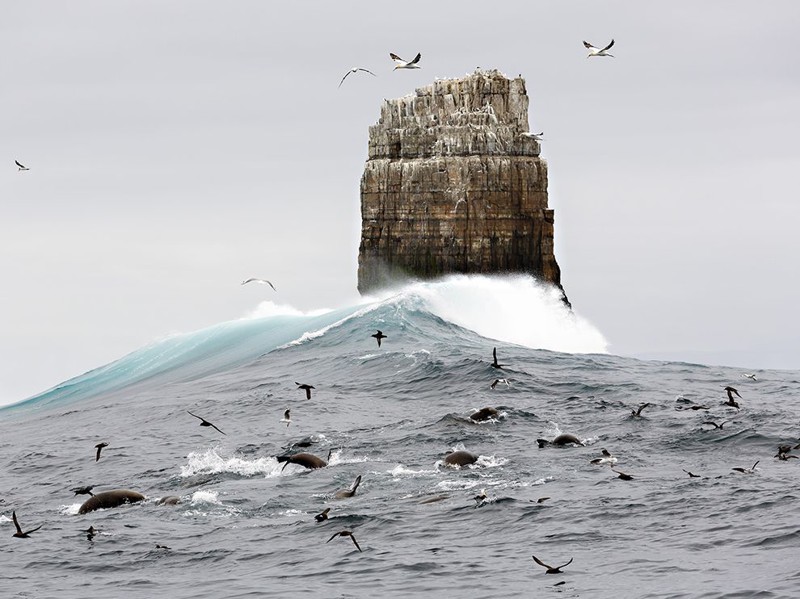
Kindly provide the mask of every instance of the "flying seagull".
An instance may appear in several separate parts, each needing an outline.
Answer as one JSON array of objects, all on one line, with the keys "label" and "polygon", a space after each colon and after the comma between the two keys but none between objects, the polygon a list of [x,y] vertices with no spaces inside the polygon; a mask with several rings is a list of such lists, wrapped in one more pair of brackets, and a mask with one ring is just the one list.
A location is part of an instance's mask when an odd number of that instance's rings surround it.
[{"label": "flying seagull", "polygon": [[288,427],[289,426],[291,422],[290,409],[286,409],[284,413],[284,416],[281,422],[286,422],[286,426]]},{"label": "flying seagull", "polygon": [[607,52],[614,44],[613,38],[610,43],[605,47],[601,49],[595,47],[591,44],[585,41],[583,41],[584,46],[589,50],[589,55],[588,53],[587,58],[595,56],[604,56],[615,57]]},{"label": "flying seagull", "polygon": [[18,167],[18,171],[26,171],[31,170],[27,167],[26,167],[19,162],[20,161],[15,160],[15,163]]},{"label": "flying seagull", "polygon": [[532,557],[535,562],[540,565],[547,569],[545,574],[551,574],[562,573],[561,568],[565,567],[571,563],[574,558],[572,558],[564,564],[560,566],[554,567],[547,564],[538,559],[534,554]]},{"label": "flying seagull", "polygon": [[744,378],[748,378],[754,381],[756,381],[757,380],[756,375],[755,373],[748,373],[750,374],[745,373],[741,375]]},{"label": "flying seagull", "polygon": [[258,283],[264,285],[268,285],[275,291],[277,291],[273,284],[270,281],[258,278],[248,278],[241,283],[241,285],[244,285],[253,282]]},{"label": "flying seagull", "polygon": [[361,552],[363,551],[358,544],[352,532],[347,530],[343,530],[336,533],[327,540],[326,544],[338,536],[346,537],[350,537],[357,549]]},{"label": "flying seagull", "polygon": [[602,449],[601,453],[602,453],[603,457],[593,459],[589,462],[592,464],[615,464],[618,460],[606,449]]},{"label": "flying seagull", "polygon": [[370,74],[376,77],[378,76],[375,74],[367,69],[359,67],[354,67],[347,72],[341,80],[341,81],[338,87],[341,87],[345,80],[349,75],[353,73],[357,73],[358,71],[362,71]]},{"label": "flying seagull", "polygon": [[749,469],[740,467],[736,467],[732,468],[732,470],[737,471],[743,473],[751,474],[755,472],[757,464],[758,464],[760,460],[755,462],[753,466]]},{"label": "flying seagull", "polygon": [[378,346],[379,347],[381,347],[381,341],[383,338],[387,338],[387,336],[382,333],[383,332],[379,330],[378,329],[376,334],[371,335],[371,337],[376,338]]},{"label": "flying seagull", "polygon": [[108,446],[109,444],[106,442],[102,442],[95,445],[96,450],[96,462],[99,461],[100,456],[103,448]]},{"label": "flying seagull", "polygon": [[410,61],[405,61],[397,55],[393,53],[390,53],[390,58],[394,61],[396,65],[394,70],[401,69],[416,69],[420,68],[418,64],[421,58],[421,53],[418,53],[414,59]]},{"label": "flying seagull", "polygon": [[187,410],[187,414],[188,413],[198,419],[201,420],[200,426],[207,427],[212,427],[224,435],[226,434],[213,424],[209,422],[203,418],[194,414]]},{"label": "flying seagull", "polygon": [[40,529],[43,525],[25,532],[23,532],[19,524],[16,516],[15,511],[12,511],[12,519],[16,529],[16,533],[13,534],[13,537],[20,538],[28,538],[30,533],[32,533]]},{"label": "flying seagull", "polygon": [[298,389],[300,389],[305,390],[307,399],[311,400],[311,390],[316,388],[314,386],[306,384],[302,384],[295,382],[295,385],[296,383]]}]

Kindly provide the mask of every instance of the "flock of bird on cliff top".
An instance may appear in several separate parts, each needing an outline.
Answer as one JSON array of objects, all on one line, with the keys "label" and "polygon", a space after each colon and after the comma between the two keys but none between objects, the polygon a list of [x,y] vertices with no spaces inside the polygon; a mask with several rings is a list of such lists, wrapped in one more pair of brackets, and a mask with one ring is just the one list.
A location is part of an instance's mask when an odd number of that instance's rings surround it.
[{"label": "flock of bird on cliff top", "polygon": [[[79,514],[105,507],[112,507],[143,500],[144,496],[132,491],[122,490],[109,491],[95,495],[91,492],[94,486],[82,486],[71,489],[76,495],[83,494],[93,497],[82,505]],[[327,466],[331,456],[331,449],[326,460],[305,452],[277,456],[278,463],[284,462],[283,470],[291,463],[310,469],[317,469]],[[443,461],[445,465],[457,468],[468,466],[475,463],[479,456],[464,450],[448,452]],[[592,464],[607,465],[621,480],[632,481],[634,476],[612,468],[617,460],[608,450],[602,449],[602,456],[591,460]],[[554,440],[536,439],[540,448],[550,445],[584,445],[579,438],[571,434],[560,434]],[[477,422],[496,421],[500,415],[496,408],[485,407],[469,416],[470,420]],[[395,65],[394,69],[418,69],[421,56],[419,52],[411,61],[406,61],[394,53],[389,54]],[[790,451],[800,449],[800,445],[781,444],[775,457],[783,461],[799,458]],[[605,56],[614,57],[607,52],[614,44],[613,38],[607,46],[599,49],[584,40],[583,45],[590,51],[586,58]],[[16,512],[12,510],[12,518],[16,531],[12,537],[25,539],[44,525],[23,532],[17,518]],[[349,489],[337,491],[332,497],[339,499],[354,496],[361,482],[360,474]],[[732,395],[742,398],[733,386],[725,386],[728,401],[722,404],[737,409],[741,407]],[[326,543],[338,537],[349,538],[358,551],[363,552],[352,531],[343,530],[333,534]],[[535,562],[546,569],[547,574],[562,573],[560,569],[572,563],[572,559],[559,566],[551,566],[532,555]],[[221,434],[226,434],[218,427],[204,418],[187,410],[188,414],[200,420],[200,426],[213,428]],[[376,76],[371,70],[361,67],[354,67],[347,72],[340,81],[339,88],[349,75],[361,72]],[[312,398],[313,385],[295,382],[297,389],[303,391],[307,400]],[[241,285],[252,283],[267,285],[276,291],[275,287],[268,279],[248,278]],[[474,499],[478,508],[491,500],[483,489]],[[160,499],[159,504],[174,505],[180,502],[180,497],[168,496]],[[631,417],[638,418],[650,403],[645,403],[631,410]],[[501,371],[505,366],[498,362],[496,348],[494,348],[491,367]],[[489,387],[494,390],[499,383],[511,387],[507,378],[495,378]],[[100,460],[102,449],[110,445],[106,442],[100,442],[94,446],[96,450],[95,459]],[[314,516],[317,523],[327,520],[331,507]],[[731,470],[752,475],[759,461],[750,468],[736,467]],[[376,339],[379,348],[387,336],[379,329],[372,337]],[[280,422],[291,425],[291,409],[286,409]],[[721,430],[726,422],[707,421],[702,423]],[[98,531],[91,525],[86,531],[88,541],[92,540]],[[699,410],[710,410],[708,405],[692,405],[684,409]],[[28,167],[15,160],[19,171],[29,171]],[[527,133],[531,137],[539,141],[544,133]],[[292,447],[308,447],[312,442],[301,442]],[[701,476],[684,470],[692,479]],[[541,496],[536,502],[541,503],[550,498]],[[755,374],[745,374],[744,377],[755,380]],[[446,497],[434,497],[426,502],[440,500]],[[170,549],[162,545],[156,545],[158,549]]]}]

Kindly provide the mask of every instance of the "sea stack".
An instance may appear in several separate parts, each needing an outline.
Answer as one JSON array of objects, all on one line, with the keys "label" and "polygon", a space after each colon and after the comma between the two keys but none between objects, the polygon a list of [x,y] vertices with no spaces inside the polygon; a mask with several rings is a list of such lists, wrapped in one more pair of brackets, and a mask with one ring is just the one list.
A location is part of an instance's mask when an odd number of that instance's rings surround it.
[{"label": "sea stack", "polygon": [[554,255],[554,214],[548,207],[547,164],[540,156],[540,143],[529,134],[527,93],[524,78],[510,79],[496,70],[477,70],[464,78],[439,80],[403,98],[384,101],[378,123],[370,127],[368,156],[361,182],[362,233],[359,254],[358,289],[363,294],[409,278],[429,279],[452,273],[526,273],[560,288],[560,270]]}]

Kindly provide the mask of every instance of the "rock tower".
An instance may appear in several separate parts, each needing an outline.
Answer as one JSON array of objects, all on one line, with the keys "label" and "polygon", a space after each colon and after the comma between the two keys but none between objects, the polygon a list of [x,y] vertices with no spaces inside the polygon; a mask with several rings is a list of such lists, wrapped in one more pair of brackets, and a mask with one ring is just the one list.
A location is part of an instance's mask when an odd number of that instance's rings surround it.
[{"label": "rock tower", "polygon": [[403,98],[384,101],[378,123],[369,128],[369,152],[361,182],[362,235],[359,252],[358,289],[362,294],[410,277],[428,279],[451,273],[528,273],[560,287],[560,270],[554,255],[554,215],[548,207],[546,162],[540,157],[540,144],[529,134],[528,103],[524,79],[509,79],[498,71],[478,71],[463,78],[437,81]]}]

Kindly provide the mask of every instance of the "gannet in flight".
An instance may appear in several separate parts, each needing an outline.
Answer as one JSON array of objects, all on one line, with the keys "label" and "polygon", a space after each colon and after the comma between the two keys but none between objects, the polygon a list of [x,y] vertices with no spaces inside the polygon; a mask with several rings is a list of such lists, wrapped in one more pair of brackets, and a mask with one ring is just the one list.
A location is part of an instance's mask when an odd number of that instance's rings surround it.
[{"label": "gannet in flight", "polygon": [[528,132],[523,132],[522,135],[530,138],[536,141],[542,141],[543,139],[543,132],[536,133]]},{"label": "gannet in flight", "polygon": [[370,74],[376,77],[378,76],[375,74],[367,69],[359,67],[354,67],[347,72],[341,80],[339,86],[337,87],[340,87],[348,76],[353,73],[357,73],[358,71],[362,71]]},{"label": "gannet in flight", "polygon": [[395,69],[416,69],[420,68],[418,64],[421,58],[421,53],[418,53],[414,59],[407,62],[394,53],[390,53],[390,57],[396,64]]},{"label": "gannet in flight", "polygon": [[273,288],[274,291],[277,291],[274,286],[270,281],[262,279],[256,278],[248,278],[241,283],[242,286],[251,282],[254,282],[266,285],[268,285]]},{"label": "gannet in flight", "polygon": [[610,43],[606,47],[599,49],[587,42],[583,41],[584,46],[589,50],[589,55],[588,53],[587,58],[595,56],[604,56],[615,57],[607,52],[614,44],[613,38]]}]

